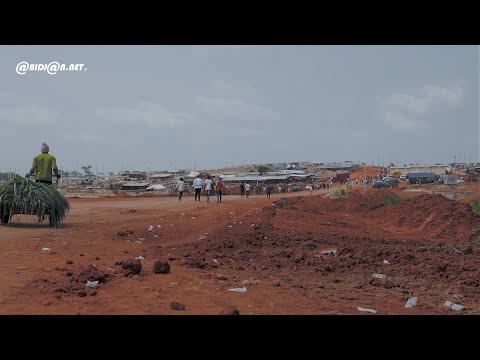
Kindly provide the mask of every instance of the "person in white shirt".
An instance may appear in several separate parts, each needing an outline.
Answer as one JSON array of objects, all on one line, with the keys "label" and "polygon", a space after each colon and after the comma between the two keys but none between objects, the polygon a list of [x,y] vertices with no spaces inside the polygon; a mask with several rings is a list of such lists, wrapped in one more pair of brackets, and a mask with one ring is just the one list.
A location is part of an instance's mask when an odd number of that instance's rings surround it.
[{"label": "person in white shirt", "polygon": [[213,186],[213,183],[209,175],[204,185],[205,189],[205,193],[207,197],[207,203],[209,203],[209,200]]},{"label": "person in white shirt", "polygon": [[245,185],[245,194],[248,199],[250,192],[250,187],[251,185],[247,183]]},{"label": "person in white shirt", "polygon": [[204,182],[198,175],[197,178],[194,180],[193,185],[195,192],[195,201],[197,201],[197,197],[198,197],[198,201],[200,201],[201,190],[202,190],[204,186]]},{"label": "person in white shirt", "polygon": [[176,188],[175,186],[175,191],[178,191],[179,195],[178,201],[182,201],[182,195],[184,191],[185,187],[185,183],[183,178],[181,176],[178,182],[177,180]]}]

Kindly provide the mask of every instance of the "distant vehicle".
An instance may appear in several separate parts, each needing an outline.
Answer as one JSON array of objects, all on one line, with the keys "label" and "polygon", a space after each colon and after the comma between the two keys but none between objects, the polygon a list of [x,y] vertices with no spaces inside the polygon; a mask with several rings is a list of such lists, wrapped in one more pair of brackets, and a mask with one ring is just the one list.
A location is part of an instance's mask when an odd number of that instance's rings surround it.
[{"label": "distant vehicle", "polygon": [[417,184],[434,183],[439,180],[439,175],[438,175],[434,173],[409,173],[408,175],[407,173],[407,178],[410,184]]},{"label": "distant vehicle", "polygon": [[400,175],[400,180],[405,180],[406,182],[407,178],[407,175]]},{"label": "distant vehicle", "polygon": [[372,188],[387,188],[392,186],[391,182],[383,181],[378,181],[374,183],[373,182]]},{"label": "distant vehicle", "polygon": [[301,187],[299,186],[293,186],[292,189],[292,191],[301,191]]},{"label": "distant vehicle", "polygon": [[305,189],[306,187],[306,190],[313,190],[313,189],[312,185],[306,185]]},{"label": "distant vehicle", "polygon": [[398,186],[398,179],[394,178],[387,178],[383,181],[388,183],[393,187]]}]

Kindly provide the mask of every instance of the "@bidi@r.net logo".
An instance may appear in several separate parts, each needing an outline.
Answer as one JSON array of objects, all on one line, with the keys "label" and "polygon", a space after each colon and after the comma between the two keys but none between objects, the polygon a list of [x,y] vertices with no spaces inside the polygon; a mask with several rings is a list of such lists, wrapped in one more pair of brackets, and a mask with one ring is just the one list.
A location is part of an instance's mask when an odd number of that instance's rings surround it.
[{"label": "@bidi@r.net logo", "polygon": [[25,61],[17,63],[16,70],[17,74],[24,75],[28,72],[46,72],[51,75],[55,75],[58,72],[73,72],[86,71],[87,69],[84,64],[61,64],[56,61],[51,62],[48,64],[32,64]]}]

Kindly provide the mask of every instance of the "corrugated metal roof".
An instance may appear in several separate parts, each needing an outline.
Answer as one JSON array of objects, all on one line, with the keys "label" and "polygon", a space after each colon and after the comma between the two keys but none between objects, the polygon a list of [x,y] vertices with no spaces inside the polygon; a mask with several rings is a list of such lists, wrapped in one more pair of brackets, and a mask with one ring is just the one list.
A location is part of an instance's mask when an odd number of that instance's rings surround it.
[{"label": "corrugated metal roof", "polygon": [[281,180],[286,180],[290,177],[288,176],[243,176],[241,177],[224,178],[223,181],[226,182],[232,182],[251,181],[256,181]]}]

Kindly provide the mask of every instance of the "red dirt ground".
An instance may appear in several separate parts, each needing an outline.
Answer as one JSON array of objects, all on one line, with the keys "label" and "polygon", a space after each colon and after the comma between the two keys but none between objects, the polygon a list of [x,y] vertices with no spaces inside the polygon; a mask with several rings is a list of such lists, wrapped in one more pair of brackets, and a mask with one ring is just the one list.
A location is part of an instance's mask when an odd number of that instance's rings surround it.
[{"label": "red dirt ground", "polygon": [[[225,196],[223,204],[199,202],[188,196],[180,203],[173,197],[113,197],[92,199],[70,198],[72,208],[62,229],[50,229],[47,224],[35,224],[30,217],[20,217],[18,222],[0,227],[0,314],[219,314],[235,307],[243,314],[363,314],[356,307],[376,309],[378,314],[480,314],[480,217],[472,212],[468,205],[438,195],[420,194],[384,189],[361,191],[359,186],[344,198],[330,199],[321,197],[326,191],[276,194],[270,199],[260,195],[242,199],[237,196]],[[171,267],[162,274],[152,272],[156,260],[167,261]],[[465,311],[455,312],[442,305],[447,300],[466,306]],[[418,304],[409,310],[403,306],[412,295],[418,298]],[[173,310],[170,305],[173,300],[186,305],[184,310]],[[228,292],[228,288],[247,287],[247,293]],[[99,281],[96,288],[86,287],[86,281]],[[401,203],[386,205],[386,201],[398,198]],[[386,275],[384,279],[373,278],[374,272]],[[335,254],[323,254],[329,250],[336,250]],[[145,259],[134,261],[139,255]]]}]

